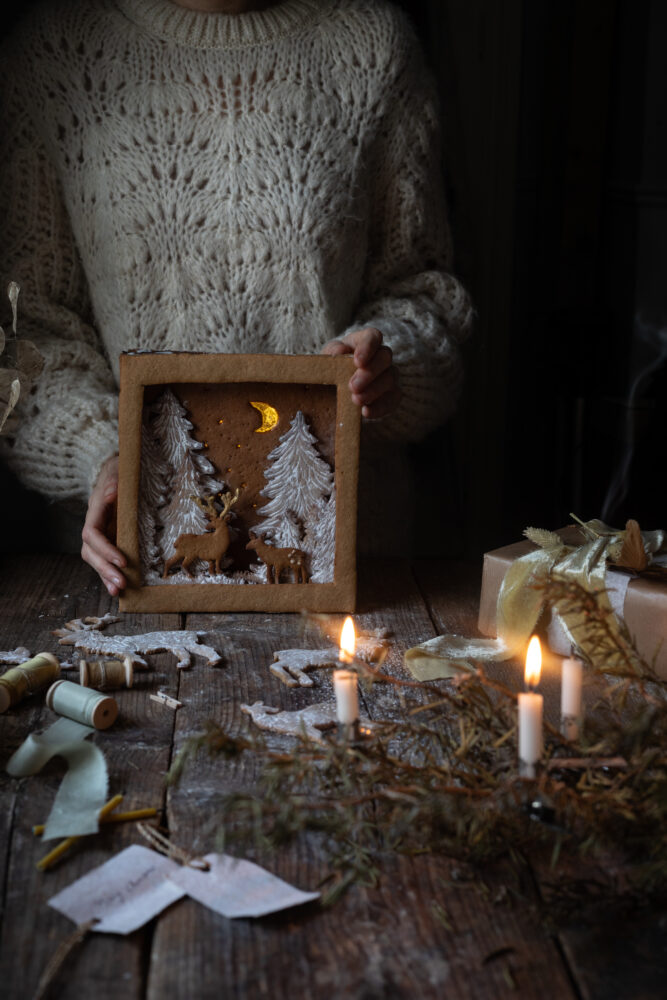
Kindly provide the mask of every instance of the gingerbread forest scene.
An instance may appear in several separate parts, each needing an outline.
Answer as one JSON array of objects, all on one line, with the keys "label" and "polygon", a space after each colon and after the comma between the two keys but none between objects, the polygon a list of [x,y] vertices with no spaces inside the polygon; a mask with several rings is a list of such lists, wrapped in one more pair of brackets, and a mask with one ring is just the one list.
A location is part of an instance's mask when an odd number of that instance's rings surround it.
[{"label": "gingerbread forest scene", "polygon": [[[266,358],[144,353],[124,356],[121,363],[121,402],[119,532],[130,550],[137,549],[137,580],[155,610],[222,610],[242,607],[249,588],[262,588],[248,599],[250,608],[301,610],[333,606],[336,611],[354,608],[356,488],[359,416],[339,389],[351,374],[346,359]],[[169,383],[170,372],[183,379],[188,370],[219,381]],[[148,606],[128,590],[120,605],[129,610]],[[269,382],[248,380],[253,367],[270,375]],[[308,588],[295,590],[284,600],[290,585]],[[328,584],[330,597],[316,586]],[[179,587],[171,598],[166,588]],[[309,382],[289,381],[305,376]]]},{"label": "gingerbread forest scene", "polygon": [[[218,409],[228,414],[226,418],[213,415],[213,425],[207,428],[197,421],[198,429],[211,438],[218,428],[217,464],[211,461],[212,446],[193,437],[191,420],[199,395],[206,395],[206,386],[181,387],[186,406],[171,387],[164,388],[152,403],[145,401],[142,425],[142,459],[139,516],[141,546],[140,555],[143,577],[154,583],[176,579],[178,571],[201,583],[206,565],[212,582],[227,583],[333,582],[334,574],[335,534],[335,493],[333,468],[321,454],[304,411],[298,408],[291,419],[280,414],[289,413],[287,399],[280,400],[280,411],[273,405],[246,397],[270,393],[276,403],[274,386],[243,386],[243,396],[230,392],[223,393]],[[233,427],[232,415],[250,406],[260,413],[260,424],[252,430],[253,435],[275,431],[279,441],[259,465],[263,473],[263,489],[251,481],[258,463],[257,451],[245,428]],[[233,545],[231,518],[245,521],[246,530],[240,543]],[[250,562],[244,551],[251,550],[259,562]],[[243,480],[232,493],[230,481]],[[232,424],[231,430],[222,435],[224,423]],[[268,498],[260,508],[258,494]],[[153,508],[149,502],[156,496],[159,505]],[[329,412],[330,426],[336,414]],[[223,463],[234,461],[237,469]]]},{"label": "gingerbread forest scene", "polygon": [[0,952],[2,1000],[478,1000],[663,1000],[667,981],[667,360],[666,14],[658,0],[86,0],[21,0],[0,12]]}]

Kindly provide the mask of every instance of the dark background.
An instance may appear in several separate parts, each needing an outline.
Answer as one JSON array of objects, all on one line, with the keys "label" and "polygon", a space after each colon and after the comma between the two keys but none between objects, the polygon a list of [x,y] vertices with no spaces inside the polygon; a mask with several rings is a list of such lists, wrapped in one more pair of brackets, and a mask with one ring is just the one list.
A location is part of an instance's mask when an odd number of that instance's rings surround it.
[{"label": "dark background", "polygon": [[[663,489],[667,422],[667,128],[667,5],[659,0],[446,0],[411,5],[442,94],[445,164],[459,273],[472,293],[478,310],[477,333],[467,353],[467,391],[453,426],[431,441],[448,481],[428,480],[434,497],[428,527],[441,509],[451,516],[442,542],[448,551],[472,555],[519,537],[527,524],[552,528],[568,522],[570,510],[585,518],[602,515],[612,524],[634,515],[645,528],[667,523]],[[629,472],[617,490],[610,487],[622,466]]]},{"label": "dark background", "polygon": [[[616,525],[633,515],[645,528],[667,526],[662,469],[667,462],[667,96],[667,5],[661,0],[407,0],[403,4],[420,34],[441,95],[444,142],[444,170],[456,251],[455,270],[472,293],[478,314],[475,334],[466,350],[467,389],[455,420],[412,449],[423,508],[417,554],[479,557],[484,550],[517,539],[526,525],[554,528],[567,522],[571,510],[584,519],[601,515]],[[25,492],[0,467],[0,493],[3,509],[0,549],[41,549],[51,544],[42,517],[45,501]],[[0,15],[2,33],[7,33],[16,15],[12,7]]]}]

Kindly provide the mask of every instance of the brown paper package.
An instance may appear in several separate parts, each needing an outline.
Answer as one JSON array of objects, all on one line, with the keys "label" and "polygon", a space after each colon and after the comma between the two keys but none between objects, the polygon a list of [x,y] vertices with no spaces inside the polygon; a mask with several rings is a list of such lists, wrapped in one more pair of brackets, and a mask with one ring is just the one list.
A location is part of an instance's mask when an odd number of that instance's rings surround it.
[{"label": "brown paper package", "polygon": [[[624,607],[625,622],[641,656],[652,664],[660,677],[667,680],[667,583],[637,578],[631,581],[628,587]],[[514,560],[534,550],[536,546],[525,540],[487,552],[484,557],[478,628],[486,636],[496,637],[496,612],[497,598],[505,573]],[[583,537],[575,527],[568,527],[557,531],[568,544],[581,544]],[[566,649],[558,649],[553,651],[565,655]],[[548,620],[543,624],[546,631]]]}]

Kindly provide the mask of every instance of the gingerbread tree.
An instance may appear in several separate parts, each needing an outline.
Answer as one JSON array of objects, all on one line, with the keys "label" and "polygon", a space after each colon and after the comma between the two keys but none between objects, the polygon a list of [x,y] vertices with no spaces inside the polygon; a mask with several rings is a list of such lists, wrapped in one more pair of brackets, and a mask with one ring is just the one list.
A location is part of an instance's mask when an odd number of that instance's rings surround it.
[{"label": "gingerbread tree", "polygon": [[170,500],[158,510],[158,521],[162,528],[160,547],[163,559],[168,559],[173,553],[174,545],[178,536],[184,533],[204,533],[208,527],[208,521],[202,509],[192,498],[223,491],[226,485],[213,477],[214,466],[201,452],[204,446],[191,435],[193,425],[187,418],[185,409],[171,390],[167,388],[159,397],[154,409],[153,430],[161,453],[168,467],[167,495]]},{"label": "gingerbread tree", "polygon": [[292,510],[288,510],[285,515],[281,528],[279,541],[277,538],[275,543],[285,547],[294,547],[299,548],[301,544],[303,536],[303,529],[300,521]]},{"label": "gingerbread tree", "polygon": [[314,513],[317,503],[330,496],[333,485],[333,474],[328,464],[320,455],[317,449],[317,440],[310,431],[304,414],[299,410],[291,423],[288,431],[281,436],[279,445],[268,454],[269,465],[264,474],[268,485],[260,492],[270,500],[260,511],[263,521],[256,527],[260,534],[269,534],[276,546],[298,545],[300,540],[295,540],[295,521],[306,522]]},{"label": "gingerbread tree", "polygon": [[302,547],[310,556],[310,581],[314,583],[334,582],[335,549],[336,535],[336,500],[334,487],[328,500],[321,499],[317,501],[313,515],[306,524],[306,529]]}]

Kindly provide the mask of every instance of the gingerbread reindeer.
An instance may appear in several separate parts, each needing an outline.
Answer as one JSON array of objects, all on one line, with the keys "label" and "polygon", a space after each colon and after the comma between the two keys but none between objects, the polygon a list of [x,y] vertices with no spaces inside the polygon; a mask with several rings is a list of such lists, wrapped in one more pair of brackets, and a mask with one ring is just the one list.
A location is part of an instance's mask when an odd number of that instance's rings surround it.
[{"label": "gingerbread reindeer", "polygon": [[281,573],[286,570],[292,570],[294,582],[301,583],[308,583],[308,576],[306,566],[307,554],[295,547],[277,548],[266,544],[262,537],[250,531],[250,539],[245,548],[256,551],[259,558],[267,567],[267,583],[280,583]]},{"label": "gingerbread reindeer", "polygon": [[167,577],[171,568],[181,561],[181,568],[192,578],[189,566],[198,559],[208,562],[210,574],[221,572],[221,561],[230,544],[230,532],[228,523],[231,517],[231,508],[239,499],[239,489],[233,494],[229,492],[219,495],[224,507],[219,513],[215,507],[213,496],[208,496],[203,500],[198,497],[192,497],[204,512],[213,529],[201,534],[183,534],[178,537],[174,546],[174,555],[165,562],[163,578]]}]

